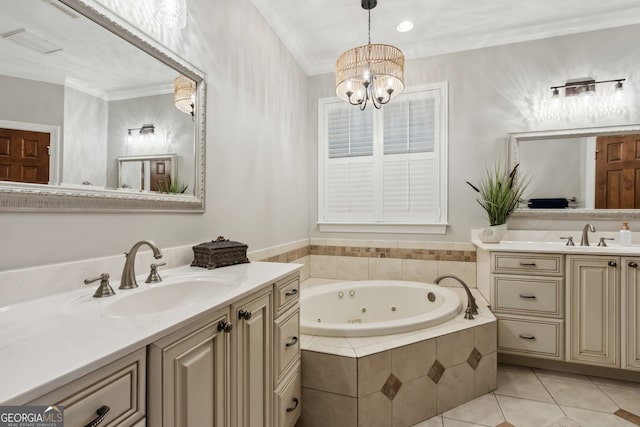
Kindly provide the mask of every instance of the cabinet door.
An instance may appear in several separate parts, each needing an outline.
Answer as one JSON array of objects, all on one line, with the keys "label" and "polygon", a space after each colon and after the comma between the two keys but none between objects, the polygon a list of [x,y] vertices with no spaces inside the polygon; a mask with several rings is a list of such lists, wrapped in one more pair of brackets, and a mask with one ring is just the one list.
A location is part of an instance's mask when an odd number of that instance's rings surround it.
[{"label": "cabinet door", "polygon": [[220,322],[228,322],[228,310],[223,310],[202,321],[179,331],[149,346],[149,405],[148,418],[150,426],[177,427],[225,427],[229,425],[229,398],[228,381],[229,359],[229,334],[220,329]]},{"label": "cabinet door", "polygon": [[622,310],[622,339],[623,345],[622,350],[623,362],[622,367],[627,369],[640,370],[640,258],[626,258],[622,260],[622,299],[623,303]]},{"label": "cabinet door", "polygon": [[232,427],[271,427],[272,414],[271,416],[273,386],[272,349],[272,333],[273,323],[272,292],[270,290],[257,295],[253,295],[232,306],[232,314],[235,326],[232,336],[232,344],[235,354],[232,360],[232,391],[234,398]]},{"label": "cabinet door", "polygon": [[567,256],[568,285],[567,292],[567,361],[613,367],[619,367],[619,283],[620,259],[616,257],[596,256]]}]

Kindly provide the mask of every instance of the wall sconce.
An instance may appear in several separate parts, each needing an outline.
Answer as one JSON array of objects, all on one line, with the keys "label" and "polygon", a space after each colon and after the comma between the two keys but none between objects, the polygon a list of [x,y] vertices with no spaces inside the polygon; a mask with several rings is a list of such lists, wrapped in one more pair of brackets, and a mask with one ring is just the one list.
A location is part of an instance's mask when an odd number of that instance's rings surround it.
[{"label": "wall sconce", "polygon": [[194,117],[195,98],[196,88],[196,83],[192,80],[185,76],[181,75],[174,80],[174,104],[179,110]]},{"label": "wall sconce", "polygon": [[591,94],[596,91],[596,85],[606,83],[611,83],[615,82],[615,90],[623,90],[623,83],[626,79],[625,78],[599,81],[589,78],[582,79],[570,80],[566,84],[558,86],[553,86],[550,88],[552,91],[552,96],[556,97],[559,96],[559,89],[565,88],[565,96],[571,96],[587,94]]},{"label": "wall sconce", "polygon": [[[628,108],[623,89],[626,78],[597,81],[592,77],[568,80],[565,84],[550,87],[552,92],[551,97],[543,96],[533,106],[533,116],[537,121],[552,120],[596,120],[605,116],[620,116],[627,113]],[[613,84],[601,90],[596,90],[598,85],[606,86],[606,84]],[[564,96],[561,96],[561,90],[564,90]]]},{"label": "wall sconce", "polygon": [[137,131],[141,135],[154,134],[155,132],[155,126],[152,124],[143,124],[142,127],[138,128],[130,128],[127,133],[131,136],[133,131]]}]

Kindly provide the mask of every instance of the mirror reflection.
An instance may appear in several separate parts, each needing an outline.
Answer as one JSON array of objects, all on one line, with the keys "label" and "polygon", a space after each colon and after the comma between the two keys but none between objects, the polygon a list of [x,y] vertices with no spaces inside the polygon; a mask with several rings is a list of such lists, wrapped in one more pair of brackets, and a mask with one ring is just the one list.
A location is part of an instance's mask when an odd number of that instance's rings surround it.
[{"label": "mirror reflection", "polygon": [[510,165],[520,164],[520,170],[531,179],[527,192],[529,199],[522,207],[534,210],[570,208],[588,210],[611,210],[640,209],[640,124],[615,127],[574,129],[563,131],[516,133],[509,135]]},{"label": "mirror reflection", "polygon": [[168,158],[167,175],[159,181],[150,174],[153,160],[137,160],[138,165],[147,165],[147,169],[140,182],[127,184],[129,190],[166,192],[168,182],[181,183],[186,189],[185,194],[193,194],[196,163],[194,111],[195,84],[170,67],[57,1],[24,1],[0,0],[0,94],[0,181],[51,186],[123,189],[121,167],[124,157]]}]

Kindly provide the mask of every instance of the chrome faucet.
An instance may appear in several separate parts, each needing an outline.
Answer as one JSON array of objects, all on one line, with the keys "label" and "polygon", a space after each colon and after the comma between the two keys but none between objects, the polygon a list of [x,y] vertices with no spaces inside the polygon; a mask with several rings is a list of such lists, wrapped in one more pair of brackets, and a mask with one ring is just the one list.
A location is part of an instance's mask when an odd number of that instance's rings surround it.
[{"label": "chrome faucet", "polygon": [[162,252],[154,242],[147,240],[143,240],[134,244],[129,252],[125,252],[126,260],[123,271],[119,289],[132,289],[138,287],[138,285],[135,276],[135,259],[138,249],[143,245],[147,245],[152,249],[154,258],[159,260],[163,256]]},{"label": "chrome faucet", "polygon": [[436,285],[442,280],[446,278],[451,278],[457,280],[464,288],[466,292],[468,298],[468,302],[464,318],[470,320],[474,319],[473,314],[478,315],[478,307],[475,299],[471,293],[469,288],[465,282],[457,276],[453,275],[442,275],[433,280]]},{"label": "chrome faucet", "polygon": [[580,241],[580,246],[590,246],[588,237],[588,233],[589,231],[593,232],[597,232],[596,231],[595,227],[591,224],[586,224],[583,229],[582,234],[581,243]]}]

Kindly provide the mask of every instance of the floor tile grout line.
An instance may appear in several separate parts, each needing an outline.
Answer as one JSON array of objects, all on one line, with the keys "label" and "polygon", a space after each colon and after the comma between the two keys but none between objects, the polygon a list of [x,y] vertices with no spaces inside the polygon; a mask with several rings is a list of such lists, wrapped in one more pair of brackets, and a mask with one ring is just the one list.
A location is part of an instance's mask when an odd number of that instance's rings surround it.
[{"label": "floor tile grout line", "polygon": [[614,399],[614,398],[609,395],[606,391],[601,388],[599,384],[592,380],[593,384],[617,407],[617,410],[613,412],[612,413],[612,414],[616,412],[619,409],[623,409]]},{"label": "floor tile grout line", "polygon": [[510,422],[507,418],[501,405],[499,400],[495,394],[495,392],[492,392],[493,395],[503,416],[503,417],[506,422]]},{"label": "floor tile grout line", "polygon": [[545,390],[553,400],[555,404],[558,408],[564,415],[564,416],[568,416],[562,407],[557,401],[556,399],[540,378],[540,376],[536,373],[534,369],[532,369],[533,372],[537,379]]}]

